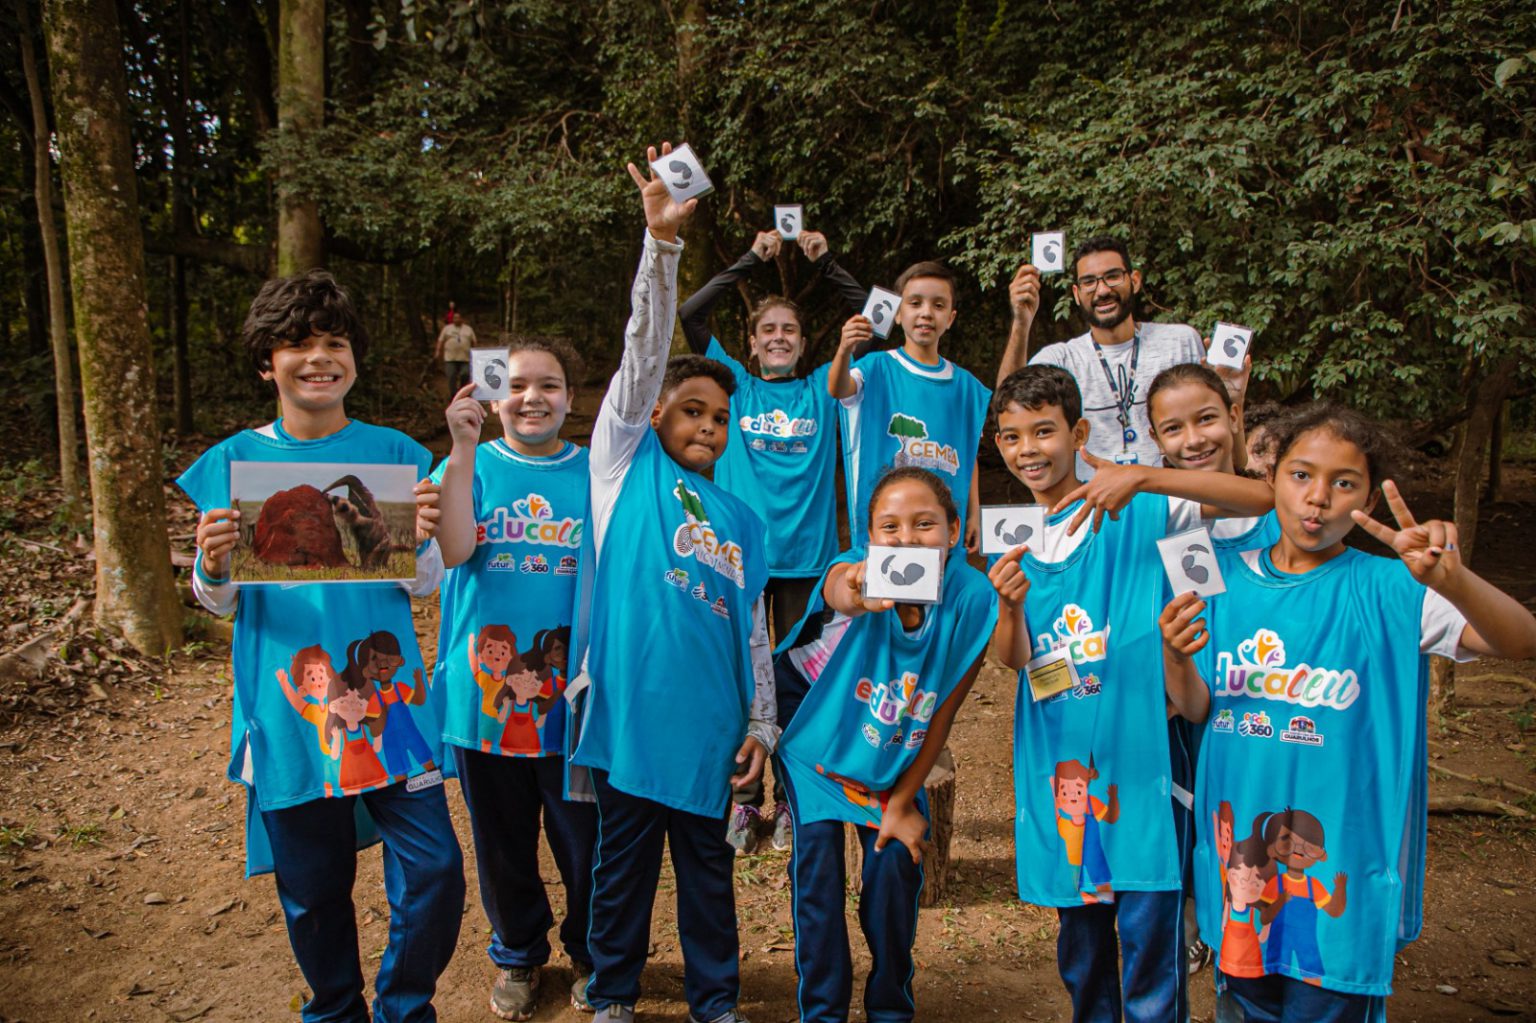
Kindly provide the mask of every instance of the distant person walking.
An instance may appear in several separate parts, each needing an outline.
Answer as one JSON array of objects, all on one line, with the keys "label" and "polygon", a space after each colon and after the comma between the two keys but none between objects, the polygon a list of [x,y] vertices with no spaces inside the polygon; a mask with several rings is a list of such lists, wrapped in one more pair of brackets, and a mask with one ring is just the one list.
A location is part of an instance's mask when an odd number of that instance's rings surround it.
[{"label": "distant person walking", "polygon": [[453,395],[469,381],[469,353],[476,341],[476,336],[463,315],[456,313],[451,307],[436,342],[435,357],[442,361],[449,397]]}]

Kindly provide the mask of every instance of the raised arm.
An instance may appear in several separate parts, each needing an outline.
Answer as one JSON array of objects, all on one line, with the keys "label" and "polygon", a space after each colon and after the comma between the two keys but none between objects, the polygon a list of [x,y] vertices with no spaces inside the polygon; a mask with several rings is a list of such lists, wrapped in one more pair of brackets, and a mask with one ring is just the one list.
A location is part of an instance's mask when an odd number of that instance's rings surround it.
[{"label": "raised arm", "polygon": [[1040,277],[1038,269],[1031,264],[1025,263],[1017,271],[1009,286],[1009,295],[1012,318],[1009,336],[998,369],[997,381],[1000,385],[1009,375],[1026,365],[1028,360],[1028,338],[1040,301]]},{"label": "raised arm", "polygon": [[1120,465],[1093,455],[1085,447],[1079,454],[1095,471],[1094,477],[1057,502],[1050,513],[1058,512],[1081,498],[1084,504],[1067,528],[1071,535],[1090,514],[1094,515],[1093,529],[1098,529],[1106,512],[1114,518],[1138,492],[1154,493],[1200,502],[1202,516],[1208,518],[1259,516],[1271,510],[1274,504],[1273,490],[1267,482],[1230,474],[1134,465]]},{"label": "raised arm", "polygon": [[856,352],[867,348],[873,341],[873,327],[869,320],[861,315],[855,315],[847,320],[843,325],[838,349],[831,363],[828,378],[828,387],[832,396],[841,400],[852,397],[858,390],[858,384],[851,371]]},{"label": "raised arm", "polygon": [[476,547],[476,527],[473,497],[475,455],[485,414],[484,406],[471,396],[476,384],[470,383],[457,393],[445,413],[452,441],[452,447],[441,476],[440,511],[438,538],[445,568],[453,568],[469,560]]},{"label": "raised arm", "polygon": [[735,290],[737,282],[750,275],[756,268],[774,257],[779,245],[779,235],[775,232],[760,232],[749,250],[727,269],[716,275],[694,293],[681,307],[678,314],[685,340],[693,354],[705,354],[712,336],[710,321],[713,309],[724,295]]},{"label": "raised arm", "polygon": [[804,231],[799,240],[802,249],[820,276],[836,288],[848,313],[855,314],[861,311],[869,291],[837,262],[831,253],[824,235],[819,232]]}]

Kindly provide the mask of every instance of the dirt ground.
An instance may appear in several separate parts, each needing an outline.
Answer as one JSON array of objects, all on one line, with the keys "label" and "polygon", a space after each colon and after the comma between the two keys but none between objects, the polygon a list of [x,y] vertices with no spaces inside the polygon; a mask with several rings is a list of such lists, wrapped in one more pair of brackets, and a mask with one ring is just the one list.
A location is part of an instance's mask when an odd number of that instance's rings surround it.
[{"label": "dirt ground", "polygon": [[[243,793],[224,779],[229,711],[227,647],[198,644],[164,662],[144,661],[77,627],[41,682],[0,677],[0,933],[0,1023],[102,1020],[151,1022],[293,1020],[306,991],[290,954],[271,878],[242,879]],[[951,745],[958,765],[952,879],[944,903],[923,913],[916,948],[918,1017],[923,1020],[1068,1019],[1068,1005],[1054,967],[1055,914],[1017,902],[1013,886],[1010,738],[1015,682],[1006,672],[989,665],[957,723]],[[1390,1015],[1400,1021],[1536,1019],[1536,933],[1520,922],[1536,919],[1536,818],[1432,815],[1424,936],[1399,956]],[[1462,670],[1456,714],[1431,724],[1431,766],[1514,787],[1431,774],[1432,795],[1495,798],[1536,812],[1536,669],[1488,661]],[[12,650],[90,591],[89,551],[58,539],[18,491],[6,491],[3,554],[13,576],[0,600],[0,650]],[[744,1012],[758,1023],[795,1019],[786,852],[737,859]],[[1536,486],[1530,472],[1514,471],[1507,483],[1509,498],[1485,509],[1477,567],[1530,605],[1536,598],[1536,553],[1525,539],[1536,520]],[[471,875],[457,955],[440,983],[437,1006],[444,1021],[490,1020],[486,922]],[[656,909],[654,956],[645,977],[641,1020],[684,1020],[681,967],[668,872]],[[377,849],[364,853],[355,892],[363,958],[377,963],[387,935],[387,914]],[[569,964],[556,957],[536,1020],[581,1019],[564,1001]],[[469,872],[475,869],[463,803],[452,781],[448,795]],[[1211,979],[1207,970],[1191,981],[1195,1019],[1212,1017]],[[424,648],[435,644],[436,604],[422,600],[415,610]],[[1444,514],[1444,494],[1424,485],[1407,491],[1426,512]],[[174,546],[190,551],[190,510],[180,505],[171,525]],[[985,489],[1002,500],[1005,487],[990,473]]]}]

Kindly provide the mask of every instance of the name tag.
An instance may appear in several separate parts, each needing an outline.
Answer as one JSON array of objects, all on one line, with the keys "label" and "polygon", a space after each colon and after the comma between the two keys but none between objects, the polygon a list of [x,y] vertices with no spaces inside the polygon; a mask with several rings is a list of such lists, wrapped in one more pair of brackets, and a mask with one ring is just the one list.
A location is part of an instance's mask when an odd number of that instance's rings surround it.
[{"label": "name tag", "polygon": [[1079,683],[1075,666],[1066,647],[1062,647],[1033,659],[1025,665],[1025,671],[1032,698],[1036,702],[1048,699],[1073,688]]},{"label": "name tag", "polygon": [[443,781],[443,776],[441,770],[434,769],[408,779],[406,783],[406,792],[411,793],[441,785]]}]

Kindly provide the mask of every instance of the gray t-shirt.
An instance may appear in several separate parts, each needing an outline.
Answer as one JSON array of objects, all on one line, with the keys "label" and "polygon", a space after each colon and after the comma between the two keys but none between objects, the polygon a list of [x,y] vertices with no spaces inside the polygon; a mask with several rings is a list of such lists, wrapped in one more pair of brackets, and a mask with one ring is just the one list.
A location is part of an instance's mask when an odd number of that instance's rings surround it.
[{"label": "gray t-shirt", "polygon": [[[1161,454],[1153,439],[1145,397],[1151,382],[1161,370],[1182,363],[1199,363],[1206,355],[1199,333],[1188,325],[1145,322],[1137,324],[1141,347],[1133,381],[1130,377],[1134,341],[1102,347],[1104,358],[1121,394],[1130,394],[1130,424],[1136,435],[1135,441],[1124,444],[1116,395],[1095,352],[1090,333],[1044,347],[1030,359],[1031,364],[1056,365],[1073,375],[1081,391],[1084,417],[1092,424],[1087,447],[1094,455],[1110,460],[1133,454],[1138,465],[1161,465]],[[1087,480],[1094,473],[1079,456],[1077,467],[1079,479]]]}]

